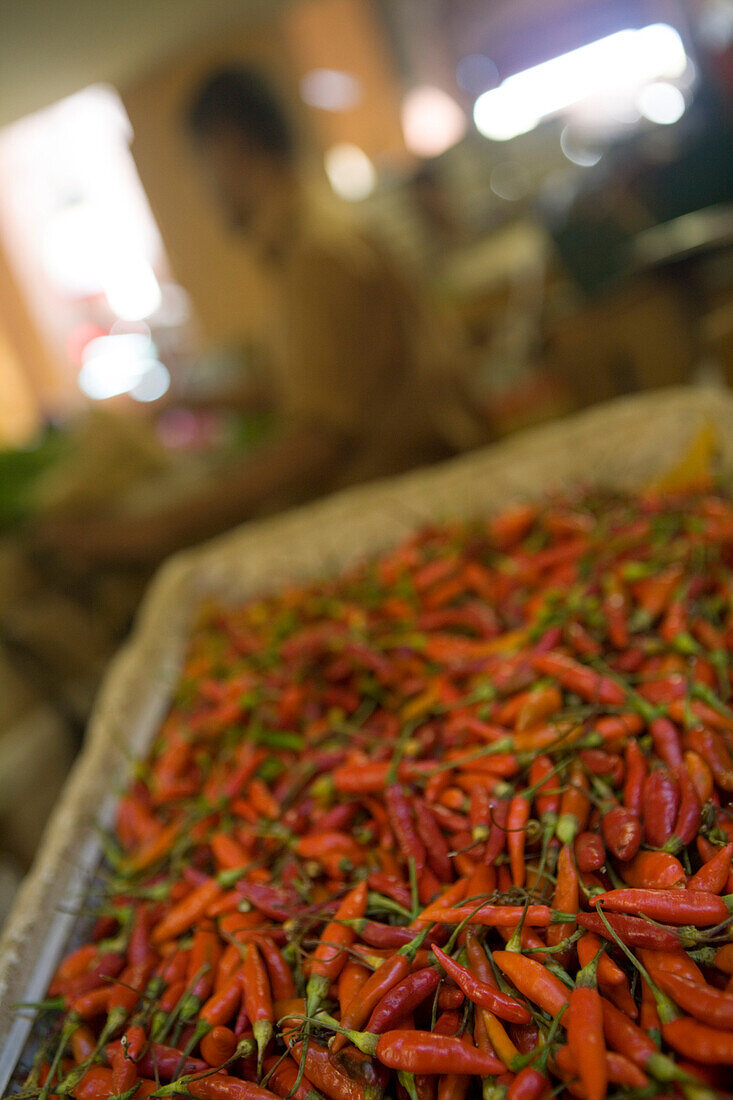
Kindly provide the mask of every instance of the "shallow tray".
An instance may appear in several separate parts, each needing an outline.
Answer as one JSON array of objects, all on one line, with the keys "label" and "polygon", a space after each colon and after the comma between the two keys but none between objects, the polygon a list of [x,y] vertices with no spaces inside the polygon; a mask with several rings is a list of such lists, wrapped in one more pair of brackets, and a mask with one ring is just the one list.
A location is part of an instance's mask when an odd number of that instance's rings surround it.
[{"label": "shallow tray", "polygon": [[85,744],[52,816],[33,867],[22,886],[0,942],[0,1096],[4,1092],[31,1032],[32,1020],[14,1009],[14,1004],[41,1000],[58,960],[74,931],[73,905],[99,866],[100,850],[93,824],[111,820],[115,791],[124,780],[129,759],[144,752],[167,707],[196,607],[210,595],[232,601],[290,580],[326,575],[395,544],[415,527],[430,520],[477,517],[517,498],[531,497],[578,482],[622,489],[639,488],[670,467],[706,423],[714,426],[724,468],[733,469],[733,394],[721,390],[676,388],[622,399],[517,435],[507,441],[435,467],[353,489],[274,518],[244,526],[204,546],[173,557],[159,572],[142,604],[132,636],[112,663],[95,706]]}]

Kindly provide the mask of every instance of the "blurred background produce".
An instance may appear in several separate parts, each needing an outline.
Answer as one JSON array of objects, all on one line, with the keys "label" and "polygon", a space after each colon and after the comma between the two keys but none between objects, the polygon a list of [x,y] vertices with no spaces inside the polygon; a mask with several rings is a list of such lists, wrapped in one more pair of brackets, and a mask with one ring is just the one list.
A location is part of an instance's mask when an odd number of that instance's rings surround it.
[{"label": "blurred background produce", "polygon": [[320,208],[384,242],[442,328],[461,400],[435,399],[433,409],[454,451],[618,394],[683,382],[729,385],[733,380],[733,7],[725,0],[165,0],[99,4],[91,0],[0,0],[0,843],[3,883],[15,880],[32,857],[44,820],[77,748],[99,676],[126,631],[153,563],[108,562],[104,568],[51,552],[32,532],[66,517],[101,525],[147,516],[216,482],[233,463],[246,464],[278,428],[276,410],[239,411],[230,400],[232,390],[271,371],[271,350],[263,335],[275,316],[273,280],[217,212],[186,134],[182,114],[203,79],[223,65],[252,65],[272,83],[295,133],[302,187]]}]

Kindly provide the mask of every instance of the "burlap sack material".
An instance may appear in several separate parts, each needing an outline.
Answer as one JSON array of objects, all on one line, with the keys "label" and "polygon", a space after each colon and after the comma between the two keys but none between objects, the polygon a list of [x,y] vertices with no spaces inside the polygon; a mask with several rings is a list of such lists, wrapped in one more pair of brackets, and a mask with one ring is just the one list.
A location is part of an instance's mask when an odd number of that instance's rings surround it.
[{"label": "burlap sack material", "polygon": [[480,516],[506,503],[577,483],[634,489],[672,466],[706,422],[715,428],[724,468],[733,469],[733,394],[717,389],[676,388],[613,401],[567,419],[521,433],[507,441],[429,469],[347,491],[311,505],[239,529],[197,549],[176,556],[160,569],[143,603],[132,636],[111,665],[96,703],[85,745],[48,826],[34,866],[24,882],[0,943],[0,1094],[30,1027],[12,1008],[16,1002],[40,999],[71,930],[74,917],[66,911],[100,857],[92,823],[111,816],[114,794],[126,777],[129,759],[143,752],[164,712],[195,609],[202,599],[212,595],[232,601],[276,586],[286,580],[325,575],[396,543],[413,528],[429,520]]}]

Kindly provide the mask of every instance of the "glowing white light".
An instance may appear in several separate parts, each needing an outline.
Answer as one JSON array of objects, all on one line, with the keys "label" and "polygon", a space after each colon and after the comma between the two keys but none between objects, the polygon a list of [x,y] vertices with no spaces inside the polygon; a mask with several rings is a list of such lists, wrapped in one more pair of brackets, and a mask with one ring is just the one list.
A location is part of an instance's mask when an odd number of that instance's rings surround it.
[{"label": "glowing white light", "polygon": [[302,77],[300,84],[301,99],[310,106],[324,110],[336,112],[350,110],[357,106],[362,99],[363,91],[361,83],[353,74],[337,70],[320,68],[309,71]]},{"label": "glowing white light", "polygon": [[681,38],[674,28],[666,24],[653,24],[638,30],[624,30],[507,78],[499,87],[483,93],[474,104],[474,118],[477,128],[483,135],[494,140],[508,140],[532,129],[544,118],[560,113],[594,95],[615,94],[625,88],[635,89],[660,78],[677,78],[685,72],[688,62]]},{"label": "glowing white light", "polygon": [[373,164],[365,152],[358,146],[351,143],[338,143],[327,150],[324,159],[325,169],[333,191],[345,201],[360,201],[366,199],[374,190],[377,180],[377,175]]},{"label": "glowing white light", "polygon": [[664,82],[654,82],[639,90],[636,100],[637,105],[642,115],[648,120],[656,124],[669,125],[678,121],[684,113],[686,105],[684,96],[677,86]]},{"label": "glowing white light", "polygon": [[[99,337],[90,341],[83,350],[83,364],[78,377],[78,383],[82,391],[92,399],[103,400],[133,391],[142,386],[144,394],[147,376],[152,373],[158,378],[157,389],[160,385],[160,374],[155,345],[145,333],[134,332]],[[156,398],[143,397],[138,400],[155,400]],[[156,392],[156,384],[152,384],[152,392]],[[164,388],[158,396],[165,392]]]},{"label": "glowing white light", "polygon": [[98,293],[100,289],[99,269],[102,261],[102,246],[104,226],[96,210],[87,203],[76,203],[59,210],[49,220],[43,233],[41,246],[43,267],[46,274],[55,286],[68,294],[81,297]]},{"label": "glowing white light", "polygon": [[160,399],[168,390],[170,386],[170,374],[166,367],[160,362],[156,360],[147,361],[145,372],[138,382],[130,391],[130,396],[138,402],[150,403]]},{"label": "glowing white light", "polygon": [[470,95],[478,95],[497,84],[498,80],[498,71],[494,62],[488,57],[482,54],[471,54],[459,61],[456,70],[456,82],[461,89]]},{"label": "glowing white light", "polygon": [[426,157],[438,156],[461,140],[466,130],[466,117],[458,104],[442,89],[427,84],[413,89],[405,97],[402,105],[401,118],[405,145],[415,156]]},{"label": "glowing white light", "polygon": [[573,132],[571,127],[566,126],[563,130],[560,137],[560,143],[563,154],[573,163],[581,167],[594,167],[601,159],[602,153],[596,149],[585,145]]},{"label": "glowing white light", "polygon": [[151,266],[141,255],[133,255],[123,256],[118,255],[102,277],[104,292],[111,310],[121,319],[131,321],[141,320],[156,312],[162,301],[161,289]]}]

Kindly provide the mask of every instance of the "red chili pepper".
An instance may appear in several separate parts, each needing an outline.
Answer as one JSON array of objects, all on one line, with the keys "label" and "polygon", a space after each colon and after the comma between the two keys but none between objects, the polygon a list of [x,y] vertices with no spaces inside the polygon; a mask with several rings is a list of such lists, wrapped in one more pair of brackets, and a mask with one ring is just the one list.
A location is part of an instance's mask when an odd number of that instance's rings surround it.
[{"label": "red chili pepper", "polygon": [[306,1050],[303,1042],[295,1042],[290,1047],[290,1052],[297,1064],[303,1059],[306,1078],[312,1082],[316,1089],[331,1100],[365,1100],[365,1091],[363,1086],[351,1078],[332,1062],[328,1049],[310,1039]]},{"label": "red chili pepper", "polygon": [[577,985],[570,995],[569,1007],[567,1015],[567,1029],[568,1045],[572,1056],[578,1068],[579,1075],[589,1100],[603,1100],[606,1094],[608,1081],[602,1005],[597,989],[582,985]]},{"label": "red chili pepper", "polygon": [[403,1016],[413,1011],[437,990],[440,983],[440,976],[434,966],[415,971],[391,988],[375,1006],[366,1026],[366,1031],[379,1034],[390,1029],[401,1020]]},{"label": "red chili pepper", "polygon": [[593,903],[617,913],[639,913],[655,920],[677,925],[690,924],[700,927],[718,924],[728,919],[730,911],[724,900],[710,893],[673,890],[650,890],[629,888],[612,890],[593,899]]},{"label": "red chili pepper", "polygon": [[290,1097],[294,1100],[318,1100],[318,1094],[307,1077],[302,1076],[300,1083],[296,1089],[295,1087],[298,1076],[298,1068],[291,1058],[282,1059],[273,1057],[265,1061],[264,1068],[268,1083],[273,1092],[283,1100]]},{"label": "red chili pepper", "polygon": [[688,890],[708,892],[714,894],[719,894],[726,885],[731,870],[733,857],[733,841],[723,847],[692,876],[687,883]]},{"label": "red chili pepper", "polygon": [[631,860],[637,853],[641,844],[642,836],[641,822],[634,812],[621,806],[610,809],[603,817],[601,823],[601,827],[605,843],[611,854],[623,861]]},{"label": "red chili pepper", "polygon": [[[558,856],[556,885],[553,900],[553,907],[557,912],[565,914],[577,914],[579,907],[579,888],[577,871],[571,848],[567,845],[563,845]],[[575,927],[574,923],[555,923],[550,925],[547,935],[547,942],[549,946],[557,946],[574,933]]]},{"label": "red chili pepper", "polygon": [[247,1014],[252,1025],[258,1051],[258,1077],[260,1073],[266,1048],[272,1038],[274,1017],[271,990],[268,974],[256,942],[248,945],[242,971],[242,983]]},{"label": "red chili pepper", "polygon": [[[583,832],[576,837],[573,847],[574,857],[578,870],[584,872],[595,871],[601,868],[605,862],[606,853],[602,837],[598,833]],[[554,907],[558,908],[556,902]]]},{"label": "red chili pepper", "polygon": [[709,985],[703,980],[691,980],[687,977],[670,972],[665,974],[662,980],[664,989],[684,1011],[709,1026],[729,1030],[733,1029],[733,993],[720,990]]},{"label": "red chili pepper", "polygon": [[533,759],[529,769],[528,782],[535,792],[534,799],[535,812],[542,823],[547,826],[551,825],[554,830],[560,805],[560,793],[553,763],[551,758],[544,754],[539,754]]},{"label": "red chili pepper", "polygon": [[427,862],[441,882],[451,882],[453,878],[453,872],[449,856],[449,848],[432,812],[426,803],[416,797],[413,801],[416,828],[420,839],[425,846]]},{"label": "red chili pepper", "polygon": [[377,1057],[383,1064],[394,1069],[414,1073],[432,1074],[455,1073],[484,1076],[503,1072],[504,1066],[495,1056],[468,1045],[458,1038],[423,1031],[395,1030],[380,1035],[376,1050]]},{"label": "red chili pepper", "polygon": [[506,822],[507,844],[513,884],[517,887],[523,887],[525,880],[525,851],[526,825],[530,815],[531,803],[523,794],[517,794],[510,801]]},{"label": "red chili pepper", "polygon": [[685,871],[678,859],[665,852],[644,850],[620,868],[621,875],[628,886],[643,889],[665,889],[685,885],[686,879]]},{"label": "red chili pepper", "polygon": [[493,865],[505,847],[507,836],[506,828],[510,804],[509,800],[501,798],[495,799],[490,800],[491,811],[490,816],[490,832],[486,844],[484,859],[487,865]]},{"label": "red chili pepper", "polygon": [[613,680],[600,674],[559,652],[537,654],[532,660],[533,667],[544,675],[553,676],[564,687],[589,702],[618,706],[624,703],[626,694],[621,686]]},{"label": "red chili pepper", "polygon": [[649,729],[657,756],[674,772],[682,763],[682,751],[680,734],[676,726],[668,718],[659,716],[651,721]]},{"label": "red chili pepper", "polygon": [[448,976],[452,978],[468,999],[473,1003],[487,1009],[500,1018],[516,1023],[528,1023],[531,1017],[527,1009],[517,1001],[484,982],[443,952],[439,947],[435,946],[433,952]]},{"label": "red chili pepper", "polygon": [[704,1064],[721,1065],[733,1065],[733,1032],[706,1026],[688,1017],[682,1017],[663,1024],[662,1033],[665,1040],[675,1051]]},{"label": "red chili pepper", "polygon": [[515,952],[503,951],[493,951],[492,955],[495,963],[522,994],[552,1016],[557,1015],[569,1002],[569,990],[539,962]]},{"label": "red chili pepper", "polygon": [[[410,973],[418,948],[422,943],[429,929],[425,928],[413,941],[388,958],[377,968],[342,1014],[341,1019],[341,1027],[345,1029],[357,1030],[367,1021],[376,1006],[387,993]],[[330,1049],[335,1053],[345,1045],[345,1036],[340,1033],[334,1037]]]},{"label": "red chili pepper", "polygon": [[[680,947],[681,942],[677,930],[664,925],[654,924],[641,918],[621,913],[609,913],[603,915],[613,931],[626,946],[649,948],[653,950],[674,951]],[[576,922],[582,927],[604,938],[612,940],[613,938],[602,918],[598,913],[579,912]]]},{"label": "red chili pepper", "polygon": [[644,831],[646,841],[653,847],[661,848],[668,842],[674,830],[679,808],[679,793],[674,779],[665,767],[651,771],[644,783],[643,794]]},{"label": "red chili pepper", "polygon": [[413,821],[410,803],[402,788],[397,785],[392,785],[385,791],[385,800],[390,823],[406,860],[413,859],[418,872],[424,868],[426,860],[426,850],[416,831]]},{"label": "red chili pepper", "polygon": [[204,914],[209,905],[219,897],[222,891],[216,879],[209,879],[166,913],[166,914],[153,930],[151,936],[151,942],[156,945],[175,938],[192,927]]},{"label": "red chili pepper", "polygon": [[644,787],[647,774],[647,767],[646,760],[636,741],[629,741],[625,749],[626,777],[623,793],[623,801],[625,808],[639,818],[642,812]]},{"label": "red chili pepper", "polygon": [[584,829],[588,820],[590,809],[590,801],[588,797],[589,783],[582,765],[576,761],[571,765],[569,778],[561,799],[559,820],[556,829],[556,834],[563,844],[572,844],[576,835]]},{"label": "red chili pepper", "polygon": [[[614,1051],[606,1051],[605,1058],[605,1065],[608,1082],[634,1089],[645,1089],[649,1084],[649,1077],[628,1059]],[[577,1065],[567,1045],[557,1050],[556,1061],[559,1070],[567,1077],[577,1077]]]},{"label": "red chili pepper", "polygon": [[237,1048],[237,1040],[233,1031],[225,1027],[216,1027],[203,1038],[200,1045],[202,1056],[208,1065],[216,1068],[223,1065],[231,1059]]},{"label": "red chili pepper", "polygon": [[684,737],[685,747],[698,753],[710,768],[717,784],[725,791],[733,791],[733,759],[722,735],[714,730],[697,727],[688,732]]},{"label": "red chili pepper", "polygon": [[355,932],[345,921],[362,918],[366,911],[368,892],[367,883],[361,882],[343,899],[332,921],[326,927],[312,960],[311,971],[306,994],[307,1015],[312,1015],[321,1001],[325,998],[332,983],[338,976],[347,960],[346,950],[355,939]]}]

